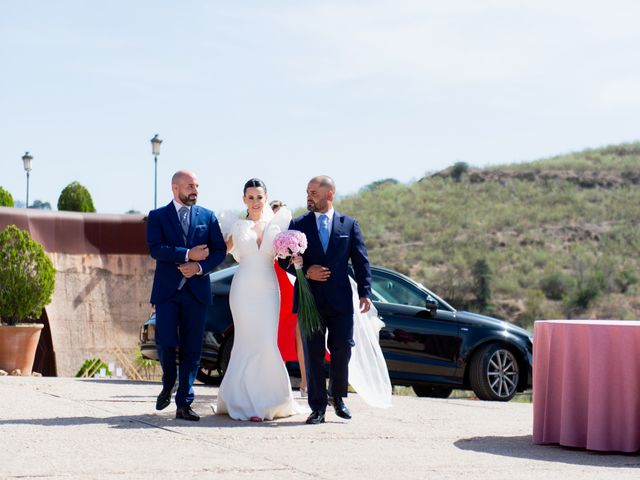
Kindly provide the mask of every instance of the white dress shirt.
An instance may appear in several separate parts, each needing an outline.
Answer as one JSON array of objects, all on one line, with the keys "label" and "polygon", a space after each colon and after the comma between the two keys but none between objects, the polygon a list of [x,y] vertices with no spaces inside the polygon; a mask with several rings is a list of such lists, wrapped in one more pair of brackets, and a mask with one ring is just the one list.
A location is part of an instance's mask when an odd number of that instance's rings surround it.
[{"label": "white dress shirt", "polygon": [[319,231],[319,217],[322,215],[326,215],[328,218],[328,223],[327,225],[329,233],[331,234],[332,230],[332,226],[334,213],[334,209],[335,208],[331,207],[330,208],[327,212],[323,213],[319,212],[314,212],[316,221],[316,225]]}]

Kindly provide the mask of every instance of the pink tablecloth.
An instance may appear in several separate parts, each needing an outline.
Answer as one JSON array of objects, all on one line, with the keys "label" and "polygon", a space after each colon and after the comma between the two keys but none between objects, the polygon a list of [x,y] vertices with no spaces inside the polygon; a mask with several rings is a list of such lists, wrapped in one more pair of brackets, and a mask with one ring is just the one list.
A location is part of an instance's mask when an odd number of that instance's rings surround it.
[{"label": "pink tablecloth", "polygon": [[533,359],[533,442],[539,444],[555,443],[566,446],[587,448],[591,450],[633,452],[640,450],[640,321],[555,320],[557,321],[535,321]]}]

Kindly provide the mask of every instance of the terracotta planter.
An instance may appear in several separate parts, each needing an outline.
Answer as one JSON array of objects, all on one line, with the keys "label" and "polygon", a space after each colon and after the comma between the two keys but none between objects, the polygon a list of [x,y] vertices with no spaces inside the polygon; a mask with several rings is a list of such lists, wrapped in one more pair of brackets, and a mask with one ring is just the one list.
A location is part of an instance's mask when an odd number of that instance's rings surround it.
[{"label": "terracotta planter", "polygon": [[23,375],[31,375],[37,347],[44,324],[28,324],[27,325],[5,326],[0,326],[0,369],[7,371],[9,373],[16,369],[20,369]]}]

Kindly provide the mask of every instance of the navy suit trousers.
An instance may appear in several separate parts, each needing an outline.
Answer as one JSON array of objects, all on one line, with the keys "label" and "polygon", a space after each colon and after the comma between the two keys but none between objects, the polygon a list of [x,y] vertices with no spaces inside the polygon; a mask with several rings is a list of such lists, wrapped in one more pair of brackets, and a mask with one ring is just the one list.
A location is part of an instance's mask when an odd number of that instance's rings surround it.
[{"label": "navy suit trousers", "polygon": [[[327,396],[336,397],[346,397],[348,393],[348,366],[351,355],[351,349],[354,345],[353,336],[353,315],[322,316],[326,328],[304,340],[303,344],[309,396],[308,401],[310,408],[315,411],[325,412],[327,404]],[[325,356],[325,331],[329,331],[326,344],[330,352],[330,364],[329,387],[327,392],[324,370]]]},{"label": "navy suit trousers", "polygon": [[[177,407],[183,407],[191,404],[194,399],[193,384],[199,367],[204,331],[206,306],[198,301],[187,287],[176,291],[174,295],[166,302],[156,304],[156,339],[160,361],[163,371],[163,389],[171,389],[179,377],[179,384],[175,399]],[[179,356],[179,370],[176,364],[176,352]]]}]

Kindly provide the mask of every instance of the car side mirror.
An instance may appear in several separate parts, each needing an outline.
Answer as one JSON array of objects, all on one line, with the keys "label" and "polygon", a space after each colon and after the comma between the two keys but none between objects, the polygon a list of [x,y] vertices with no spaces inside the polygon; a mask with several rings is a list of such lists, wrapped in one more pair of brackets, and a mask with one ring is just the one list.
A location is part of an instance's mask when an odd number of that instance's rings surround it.
[{"label": "car side mirror", "polygon": [[435,317],[437,313],[438,306],[437,302],[434,301],[428,298],[425,302],[425,309],[427,310],[429,317]]}]

